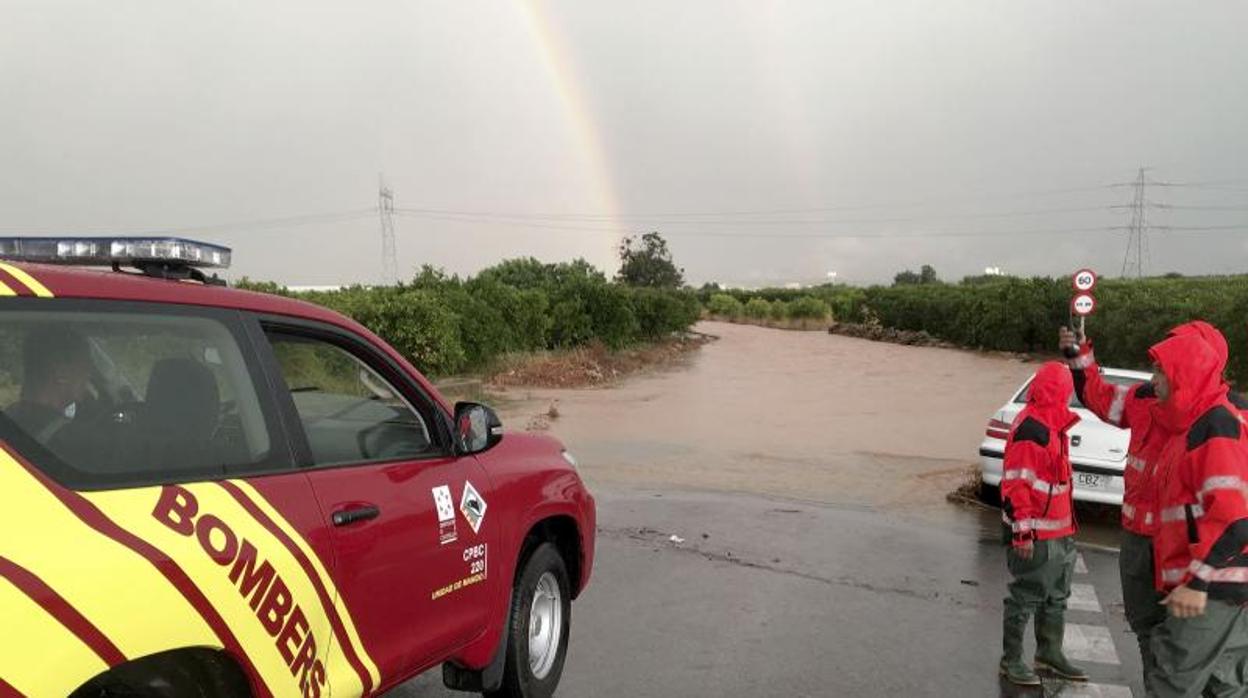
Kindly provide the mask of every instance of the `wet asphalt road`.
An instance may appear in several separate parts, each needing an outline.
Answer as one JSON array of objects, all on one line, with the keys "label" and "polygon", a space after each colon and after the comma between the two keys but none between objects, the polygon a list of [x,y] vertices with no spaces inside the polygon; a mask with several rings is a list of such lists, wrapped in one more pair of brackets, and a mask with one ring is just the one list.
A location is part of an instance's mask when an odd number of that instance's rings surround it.
[{"label": "wet asphalt road", "polygon": [[[574,606],[571,649],[559,696],[679,696],[1041,696],[1041,691],[1015,692],[995,675],[1000,643],[1000,608],[1007,575],[993,514],[955,507],[954,524],[870,509],[754,496],[687,491],[599,488],[599,554],[590,588]],[[1134,639],[1124,627],[1114,554],[1084,547],[1082,554],[1087,573],[1077,575],[1083,609],[1069,612],[1068,649],[1097,662],[1084,662],[1094,676],[1094,688],[1046,684],[1043,696],[1143,696]],[[443,689],[436,669],[390,692],[392,698],[409,698],[458,695]]]}]

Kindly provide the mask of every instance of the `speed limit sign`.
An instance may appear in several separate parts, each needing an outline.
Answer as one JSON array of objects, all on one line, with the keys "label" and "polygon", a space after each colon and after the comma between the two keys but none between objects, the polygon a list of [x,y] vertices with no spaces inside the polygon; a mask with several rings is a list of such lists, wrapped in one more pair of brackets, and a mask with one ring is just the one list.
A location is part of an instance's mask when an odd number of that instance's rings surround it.
[{"label": "speed limit sign", "polygon": [[1072,279],[1073,286],[1076,291],[1083,293],[1089,293],[1094,289],[1097,283],[1097,276],[1093,270],[1084,268],[1076,272]]},{"label": "speed limit sign", "polygon": [[1085,317],[1094,312],[1096,305],[1096,299],[1089,293],[1080,293],[1073,298],[1072,303],[1072,310],[1076,316]]}]

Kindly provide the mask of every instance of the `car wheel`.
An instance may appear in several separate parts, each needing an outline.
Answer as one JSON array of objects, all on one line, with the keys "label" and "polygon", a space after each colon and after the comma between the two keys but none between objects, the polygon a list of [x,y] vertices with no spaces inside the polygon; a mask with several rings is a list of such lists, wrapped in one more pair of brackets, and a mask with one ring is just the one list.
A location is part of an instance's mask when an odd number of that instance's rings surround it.
[{"label": "car wheel", "polygon": [[999,487],[984,483],[980,483],[979,496],[980,501],[994,507],[999,507],[1001,504],[1001,495]]},{"label": "car wheel", "polygon": [[499,690],[485,695],[500,698],[548,698],[553,695],[561,677],[565,661],[569,635],[571,608],[570,580],[564,560],[553,543],[543,543],[533,550],[516,581],[513,591],[503,683]]}]

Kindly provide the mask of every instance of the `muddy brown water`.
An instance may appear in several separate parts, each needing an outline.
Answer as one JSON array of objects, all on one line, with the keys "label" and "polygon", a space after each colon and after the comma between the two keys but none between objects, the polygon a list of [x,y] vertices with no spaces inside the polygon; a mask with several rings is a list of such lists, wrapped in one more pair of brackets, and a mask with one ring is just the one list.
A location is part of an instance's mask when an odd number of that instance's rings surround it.
[{"label": "muddy brown water", "polygon": [[[706,489],[786,497],[815,503],[889,511],[955,525],[975,518],[985,534],[997,527],[998,515],[948,503],[944,496],[965,481],[976,462],[987,419],[1035,369],[1035,363],[1008,357],[957,350],[893,345],[817,332],[786,331],[708,321],[697,329],[719,337],[678,366],[635,377],[613,387],[575,390],[508,390],[504,421],[513,429],[549,422],[549,428],[578,458],[582,474],[589,484]],[[1114,519],[1092,510],[1084,537],[1111,544],[1113,530],[1098,531],[1094,519]],[[555,403],[559,417],[549,420],[538,417]]]}]

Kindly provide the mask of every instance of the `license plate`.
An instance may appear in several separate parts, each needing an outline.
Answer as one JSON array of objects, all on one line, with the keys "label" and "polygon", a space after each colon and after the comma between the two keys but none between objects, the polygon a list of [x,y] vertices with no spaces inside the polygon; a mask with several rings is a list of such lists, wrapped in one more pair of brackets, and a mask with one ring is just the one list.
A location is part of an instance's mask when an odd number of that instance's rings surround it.
[{"label": "license plate", "polygon": [[1109,477],[1103,475],[1078,472],[1074,474],[1075,483],[1077,487],[1088,489],[1104,489],[1108,487],[1109,481]]}]

